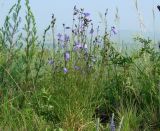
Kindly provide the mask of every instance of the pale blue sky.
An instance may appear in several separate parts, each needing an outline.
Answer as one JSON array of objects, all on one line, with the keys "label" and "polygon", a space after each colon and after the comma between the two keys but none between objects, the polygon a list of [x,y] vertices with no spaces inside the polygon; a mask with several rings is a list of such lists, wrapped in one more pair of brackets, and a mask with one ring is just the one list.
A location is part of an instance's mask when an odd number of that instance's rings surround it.
[{"label": "pale blue sky", "polygon": [[[119,10],[120,20],[120,27],[119,25],[120,30],[139,30],[138,14],[137,14],[134,2],[134,0],[30,0],[30,5],[31,3],[32,10],[35,15],[38,28],[43,30],[49,23],[51,19],[51,14],[54,13],[57,19],[57,28],[60,28],[62,23],[66,23],[69,27],[71,25],[72,19],[72,12],[74,5],[77,5],[77,7],[81,7],[85,9],[86,11],[91,13],[91,17],[96,24],[100,21],[100,19],[98,13],[104,13],[106,8],[110,9],[109,10],[109,14],[108,16],[109,24],[110,26],[115,25],[114,21],[116,9],[117,6]],[[153,29],[153,20],[152,11],[153,7],[155,9],[156,23],[156,30],[160,32],[160,24],[159,26],[160,20],[160,11],[159,13],[156,7],[160,2],[159,0],[138,0],[138,5],[141,13],[143,17],[145,26],[147,31],[152,31]],[[2,25],[3,20],[9,9],[17,0],[0,0],[0,25]],[[22,0],[23,8],[24,10],[24,0]]]}]

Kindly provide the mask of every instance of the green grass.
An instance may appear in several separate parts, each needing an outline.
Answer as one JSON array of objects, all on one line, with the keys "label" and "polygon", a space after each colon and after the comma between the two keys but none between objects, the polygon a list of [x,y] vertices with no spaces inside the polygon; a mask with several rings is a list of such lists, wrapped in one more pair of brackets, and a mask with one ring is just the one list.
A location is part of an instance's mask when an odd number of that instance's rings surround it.
[{"label": "green grass", "polygon": [[[98,130],[115,131],[110,128],[112,115],[114,112],[114,122],[117,131],[160,131],[160,55],[159,50],[155,49],[151,40],[139,37],[135,38],[135,43],[139,42],[142,48],[135,50],[132,53],[120,52],[109,38],[106,31],[103,36],[92,36],[92,38],[83,32],[85,34],[80,34],[76,37],[73,33],[70,41],[65,43],[68,47],[61,48],[59,47],[63,42],[58,43],[54,37],[54,44],[58,47],[55,49],[47,49],[45,46],[45,41],[47,33],[50,29],[54,35],[55,18],[53,17],[51,23],[44,32],[43,40],[41,42],[39,36],[37,38],[36,23],[30,7],[28,0],[26,0],[26,15],[24,21],[25,23],[23,33],[17,32],[20,28],[19,13],[21,9],[21,1],[20,1],[12,7],[7,16],[3,27],[0,28],[0,130],[8,131],[12,130],[23,131],[33,131],[37,130],[42,131],[53,131],[100,131]],[[87,41],[88,49],[88,53],[83,47],[77,51],[72,51],[74,41],[79,39],[83,42]],[[69,50],[70,56],[69,62],[64,60],[64,53]],[[102,39],[102,43],[99,45],[93,42],[97,38],[95,37]],[[67,73],[62,72],[64,67],[68,69]],[[49,59],[54,59],[53,63],[49,65]],[[76,64],[80,69],[73,69]],[[88,37],[86,40],[84,36]]]}]

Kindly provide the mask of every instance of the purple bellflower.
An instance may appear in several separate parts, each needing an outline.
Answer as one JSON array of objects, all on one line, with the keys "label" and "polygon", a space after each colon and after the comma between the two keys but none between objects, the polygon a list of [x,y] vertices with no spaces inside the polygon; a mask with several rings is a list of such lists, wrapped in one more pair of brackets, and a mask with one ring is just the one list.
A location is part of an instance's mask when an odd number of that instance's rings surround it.
[{"label": "purple bellflower", "polygon": [[73,48],[74,51],[78,51],[77,50],[82,48],[83,47],[81,43],[79,42],[75,42],[75,44]]},{"label": "purple bellflower", "polygon": [[94,33],[94,29],[92,28],[91,27],[90,34],[93,34]]},{"label": "purple bellflower", "polygon": [[62,38],[62,34],[60,33],[57,34],[58,40],[59,41],[63,41]]},{"label": "purple bellflower", "polygon": [[111,35],[113,32],[113,35],[116,35],[118,33],[114,25],[113,27],[112,25],[111,29],[110,33],[111,31]]},{"label": "purple bellflower", "polygon": [[69,37],[69,36],[65,34],[64,37],[64,41],[67,42],[68,42],[70,38]]},{"label": "purple bellflower", "polygon": [[48,60],[48,64],[51,65],[55,64],[54,63],[53,59],[49,58]]},{"label": "purple bellflower", "polygon": [[69,52],[65,52],[64,56],[65,60],[65,61],[69,61],[70,57],[70,56]]},{"label": "purple bellflower", "polygon": [[66,74],[68,71],[69,70],[65,67],[63,68],[63,72]]},{"label": "purple bellflower", "polygon": [[80,67],[78,66],[74,66],[75,71],[76,70],[80,70]]},{"label": "purple bellflower", "polygon": [[89,17],[90,15],[90,13],[86,12],[87,13],[83,13],[85,17]]}]

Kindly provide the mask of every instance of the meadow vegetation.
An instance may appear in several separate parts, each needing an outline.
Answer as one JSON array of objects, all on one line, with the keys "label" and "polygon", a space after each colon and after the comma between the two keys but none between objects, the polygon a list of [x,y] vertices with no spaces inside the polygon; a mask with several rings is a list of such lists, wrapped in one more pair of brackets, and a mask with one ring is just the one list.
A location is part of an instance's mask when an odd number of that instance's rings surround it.
[{"label": "meadow vegetation", "polygon": [[[107,19],[108,9],[102,17],[104,24],[104,33],[101,35],[99,26],[95,28],[90,18],[90,14],[83,9],[79,9],[75,6],[73,10],[73,23],[71,28],[63,24],[64,31],[59,33],[55,32],[56,18],[52,15],[51,23],[44,31],[42,41],[37,34],[36,20],[29,4],[29,0],[26,0],[26,13],[24,18],[20,17],[21,5],[21,0],[14,4],[7,14],[4,24],[0,29],[0,130],[9,131],[11,130],[16,131],[53,131],[116,131],[160,131],[160,47],[155,48],[154,43],[149,38],[139,37],[134,38],[135,44],[139,44],[141,47],[128,53],[127,50],[119,50],[116,43],[112,42],[110,39],[113,35],[117,35],[116,28],[107,26]],[[52,46],[47,49],[46,42],[46,37],[50,32],[53,37]]]}]

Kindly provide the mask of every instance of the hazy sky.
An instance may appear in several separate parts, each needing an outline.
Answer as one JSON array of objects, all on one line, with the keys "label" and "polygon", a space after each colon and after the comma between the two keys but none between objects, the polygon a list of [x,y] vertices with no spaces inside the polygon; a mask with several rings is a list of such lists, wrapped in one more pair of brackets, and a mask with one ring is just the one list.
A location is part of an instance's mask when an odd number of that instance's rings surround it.
[{"label": "hazy sky", "polygon": [[[52,13],[54,13],[57,19],[57,28],[60,28],[62,23],[66,23],[69,27],[71,25],[72,19],[72,13],[74,5],[77,5],[77,7],[81,7],[85,9],[86,11],[91,13],[91,17],[96,24],[100,21],[99,15],[97,14],[101,13],[104,13],[106,8],[110,9],[109,10],[108,18],[109,24],[110,26],[115,25],[114,18],[115,20],[116,6],[119,10],[120,22],[120,27],[119,25],[120,30],[139,30],[138,14],[137,13],[135,5],[134,0],[30,0],[30,4],[32,8],[33,13],[35,14],[37,25],[39,29],[43,29],[48,25],[51,18]],[[160,12],[158,12],[157,6],[160,2],[159,0],[138,0],[138,5],[146,27],[146,30],[152,31],[153,29],[153,20],[152,9],[156,10],[155,11],[156,30],[160,32]],[[0,24],[1,26],[4,20],[4,17],[7,13],[9,9],[17,0],[0,0]],[[22,7],[24,11],[24,1],[26,0],[22,0]]]}]

